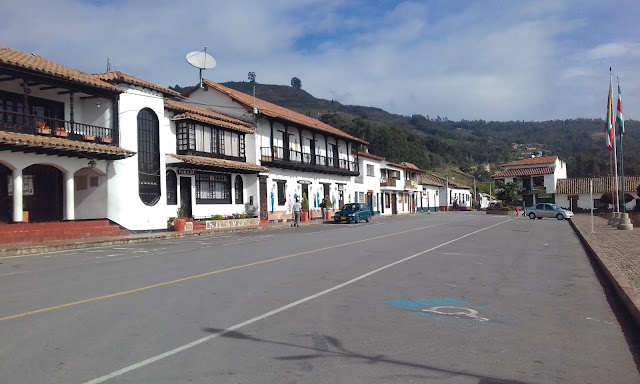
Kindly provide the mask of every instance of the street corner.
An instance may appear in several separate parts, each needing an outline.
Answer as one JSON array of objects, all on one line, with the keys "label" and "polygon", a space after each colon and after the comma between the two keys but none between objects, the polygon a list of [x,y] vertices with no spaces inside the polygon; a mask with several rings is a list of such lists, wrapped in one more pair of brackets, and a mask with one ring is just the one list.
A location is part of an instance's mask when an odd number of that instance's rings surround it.
[{"label": "street corner", "polygon": [[438,298],[434,299],[406,300],[385,301],[385,303],[402,310],[412,312],[424,318],[437,321],[449,325],[468,328],[500,323],[504,323],[504,316],[493,312],[484,306],[473,305],[472,303],[454,298]]}]

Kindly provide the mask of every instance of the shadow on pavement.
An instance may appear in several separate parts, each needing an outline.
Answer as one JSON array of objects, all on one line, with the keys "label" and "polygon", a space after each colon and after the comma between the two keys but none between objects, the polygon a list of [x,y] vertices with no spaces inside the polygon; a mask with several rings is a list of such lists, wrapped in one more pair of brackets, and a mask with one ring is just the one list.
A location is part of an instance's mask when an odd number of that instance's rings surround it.
[{"label": "shadow on pavement", "polygon": [[[310,351],[310,353],[304,354],[276,357],[275,360],[290,361],[294,361],[307,360],[319,358],[336,357],[354,359],[360,360],[367,364],[374,364],[383,363],[433,371],[435,373],[443,374],[449,377],[462,376],[479,379],[478,384],[526,384],[526,382],[503,379],[466,372],[453,370],[407,361],[397,360],[384,355],[370,355],[362,354],[346,349],[338,339],[331,336],[321,335],[309,335],[312,336],[314,347],[265,339],[251,336],[237,331],[231,331],[225,332],[225,329],[209,328],[202,328],[204,332],[219,334],[220,337],[286,346],[300,349]],[[441,379],[441,377],[435,377],[435,379]],[[417,375],[426,378],[427,376]],[[328,347],[333,347],[332,350]]]}]

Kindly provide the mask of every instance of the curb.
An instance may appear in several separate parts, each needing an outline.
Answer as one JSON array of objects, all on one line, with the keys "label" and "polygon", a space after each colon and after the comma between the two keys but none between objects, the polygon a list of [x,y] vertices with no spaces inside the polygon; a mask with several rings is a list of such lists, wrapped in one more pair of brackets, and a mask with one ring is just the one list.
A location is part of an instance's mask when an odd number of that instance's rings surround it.
[{"label": "curb", "polygon": [[598,264],[604,272],[607,279],[614,289],[617,295],[625,307],[629,312],[633,318],[637,326],[640,327],[640,296],[630,284],[626,277],[620,273],[618,271],[614,264],[613,264],[605,258],[598,256],[603,253],[598,245],[586,238],[573,221],[569,220],[570,224],[580,239],[582,243],[587,249],[590,255]]},{"label": "curb", "polygon": [[267,226],[249,226],[238,228],[208,230],[179,232],[163,232],[144,234],[136,234],[121,238],[103,238],[91,239],[87,241],[78,240],[57,244],[29,245],[18,248],[0,248],[0,259],[7,257],[21,256],[79,249],[97,248],[121,244],[139,243],[163,240],[179,239],[200,236],[212,236],[227,233],[236,233],[287,228],[290,226],[287,222],[280,224],[271,224]]}]

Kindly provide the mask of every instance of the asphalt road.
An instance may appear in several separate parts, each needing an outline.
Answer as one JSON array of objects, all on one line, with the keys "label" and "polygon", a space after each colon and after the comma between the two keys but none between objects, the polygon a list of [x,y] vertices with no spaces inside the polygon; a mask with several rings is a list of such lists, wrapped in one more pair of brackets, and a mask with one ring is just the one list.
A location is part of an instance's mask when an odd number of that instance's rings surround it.
[{"label": "asphalt road", "polygon": [[222,236],[205,237],[0,259],[0,383],[155,383],[499,383],[639,383],[640,379],[632,336],[618,322],[586,254],[567,221],[498,217],[472,211],[375,219],[371,223],[309,226]]}]

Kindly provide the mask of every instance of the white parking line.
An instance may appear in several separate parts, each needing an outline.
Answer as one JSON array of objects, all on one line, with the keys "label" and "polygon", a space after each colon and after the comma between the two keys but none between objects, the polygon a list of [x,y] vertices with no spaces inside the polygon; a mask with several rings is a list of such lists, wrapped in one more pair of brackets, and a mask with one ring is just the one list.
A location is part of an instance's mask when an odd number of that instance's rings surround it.
[{"label": "white parking line", "polygon": [[137,363],[84,383],[85,384],[98,384],[122,375],[194,347],[226,334],[277,314],[284,311],[352,284],[372,275],[447,245],[472,235],[502,224],[511,220],[507,220],[475,231],[446,242],[434,247],[422,251],[369,272],[338,285],[286,305],[243,322],[237,324],[218,332],[194,341]]}]

